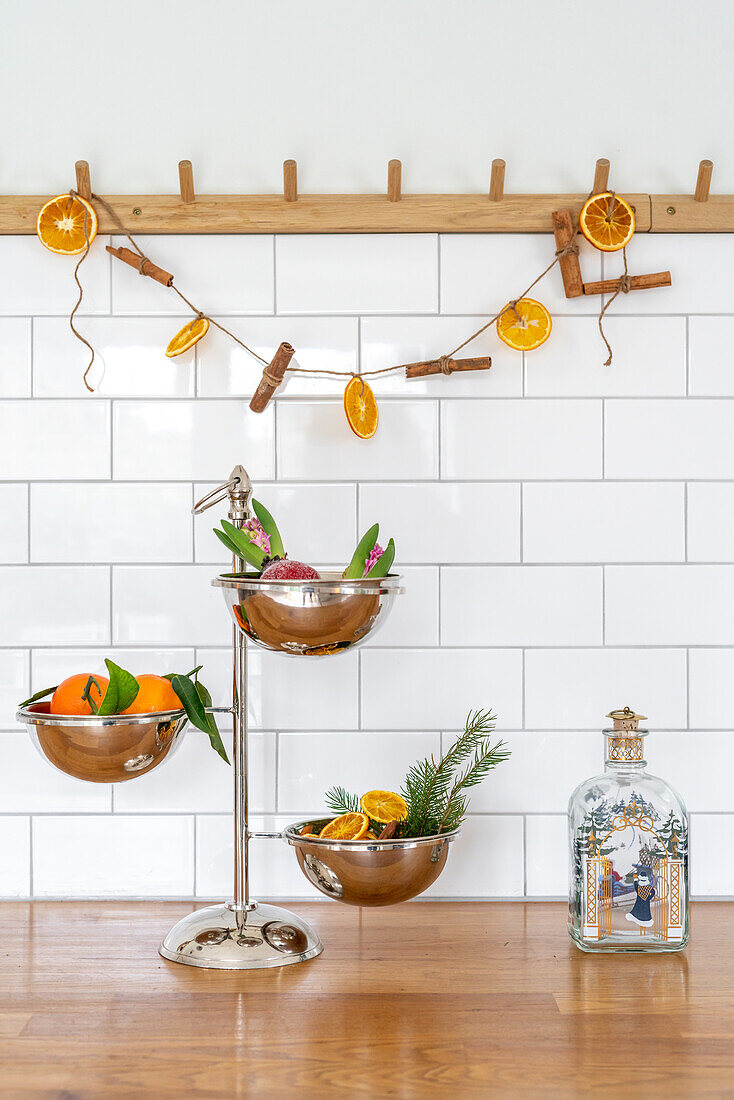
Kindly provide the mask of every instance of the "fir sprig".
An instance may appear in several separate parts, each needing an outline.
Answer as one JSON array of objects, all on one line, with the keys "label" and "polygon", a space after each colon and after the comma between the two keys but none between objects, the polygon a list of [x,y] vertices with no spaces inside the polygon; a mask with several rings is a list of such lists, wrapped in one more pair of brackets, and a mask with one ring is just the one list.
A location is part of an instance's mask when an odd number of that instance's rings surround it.
[{"label": "fir sprig", "polygon": [[334,813],[338,815],[342,815],[347,813],[360,812],[360,801],[359,796],[346,791],[342,786],[336,786],[327,791],[325,797],[325,802],[328,808]]},{"label": "fir sprig", "polygon": [[[399,827],[399,837],[415,837],[435,835],[454,830],[461,824],[468,810],[469,800],[465,792],[483,781],[492,769],[511,756],[503,741],[491,745],[490,738],[496,726],[496,719],[491,711],[476,710],[468,715],[464,729],[444,755],[437,760],[433,755],[415,762],[408,770],[402,789],[402,794],[408,806],[408,814]],[[360,811],[360,798],[341,787],[332,787],[324,797],[328,807],[335,815]]]}]

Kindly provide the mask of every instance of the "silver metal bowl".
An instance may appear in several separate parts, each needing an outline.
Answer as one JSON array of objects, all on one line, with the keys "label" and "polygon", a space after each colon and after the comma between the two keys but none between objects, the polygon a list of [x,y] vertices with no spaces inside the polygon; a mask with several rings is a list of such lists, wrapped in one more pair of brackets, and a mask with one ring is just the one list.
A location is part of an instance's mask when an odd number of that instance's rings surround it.
[{"label": "silver metal bowl", "polygon": [[295,849],[300,868],[308,880],[327,897],[346,904],[361,906],[386,906],[406,901],[422,893],[438,878],[446,863],[450,846],[459,834],[458,830],[435,836],[388,841],[336,840],[304,837],[299,834],[305,825],[316,824],[311,820],[293,824],[285,829],[283,836]]},{"label": "silver metal bowl", "polygon": [[83,716],[75,717],[50,714],[50,702],[42,702],[19,708],[16,718],[27,726],[32,740],[43,756],[60,771],[81,780],[99,783],[120,783],[151,771],[172,753],[181,741],[188,719],[181,710],[139,715]]},{"label": "silver metal bowl", "polygon": [[294,655],[323,656],[346,651],[360,644],[385,622],[396,596],[404,591],[397,574],[375,579],[345,580],[336,572],[323,572],[320,580],[298,581],[263,580],[255,574],[241,573],[222,574],[212,581],[213,585],[222,589],[226,604],[237,626],[252,642],[267,650]]}]

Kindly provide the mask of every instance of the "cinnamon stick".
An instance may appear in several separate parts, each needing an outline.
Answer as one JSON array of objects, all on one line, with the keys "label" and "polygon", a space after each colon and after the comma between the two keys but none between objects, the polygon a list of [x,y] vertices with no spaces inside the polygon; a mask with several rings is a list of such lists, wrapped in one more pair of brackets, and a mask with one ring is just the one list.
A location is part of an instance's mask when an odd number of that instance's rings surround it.
[{"label": "cinnamon stick", "polygon": [[[447,357],[430,361],[423,361],[404,365],[406,379],[414,379],[438,374],[490,369],[492,361],[490,356],[462,359],[455,359]],[[448,371],[443,370],[442,364],[444,361]]]},{"label": "cinnamon stick", "polygon": [[150,277],[165,286],[169,287],[173,284],[174,276],[156,265],[149,260],[142,258],[132,250],[125,247],[116,247],[108,245],[105,249],[117,258],[138,270],[142,274]]},{"label": "cinnamon stick", "polygon": [[[570,253],[560,257],[559,261],[563,282],[566,298],[574,298],[583,294],[584,290],[578,254]],[[557,251],[563,249],[571,243],[575,230],[570,210],[565,209],[552,212],[553,227]]]},{"label": "cinnamon stick", "polygon": [[[658,288],[671,285],[671,271],[665,271],[630,277],[630,290]],[[619,288],[619,277],[590,283],[583,284],[583,295],[591,295],[613,293]]]},{"label": "cinnamon stick", "polygon": [[390,839],[396,835],[398,823],[393,820],[385,825],[378,837],[379,840],[385,840]]},{"label": "cinnamon stick", "polygon": [[259,413],[264,411],[276,390],[282,381],[291,359],[295,353],[295,349],[287,342],[282,342],[271,361],[263,370],[263,376],[252,398],[249,406],[252,411]]}]

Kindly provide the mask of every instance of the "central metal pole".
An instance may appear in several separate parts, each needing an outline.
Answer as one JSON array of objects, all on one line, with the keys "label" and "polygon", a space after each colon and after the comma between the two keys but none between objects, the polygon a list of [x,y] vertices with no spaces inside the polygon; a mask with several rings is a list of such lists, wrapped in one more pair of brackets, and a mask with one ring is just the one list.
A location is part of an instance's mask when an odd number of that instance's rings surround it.
[{"label": "central metal pole", "polygon": [[[233,767],[234,793],[234,890],[232,907],[237,915],[238,925],[244,925],[246,912],[256,906],[249,899],[248,860],[249,828],[248,797],[247,705],[247,645],[245,636],[235,625],[233,632]],[[248,475],[242,466],[238,466],[232,471],[228,493],[230,504],[228,517],[234,526],[241,530],[249,516],[249,501],[251,486]],[[245,572],[246,564],[243,559],[233,556],[233,572]]]}]

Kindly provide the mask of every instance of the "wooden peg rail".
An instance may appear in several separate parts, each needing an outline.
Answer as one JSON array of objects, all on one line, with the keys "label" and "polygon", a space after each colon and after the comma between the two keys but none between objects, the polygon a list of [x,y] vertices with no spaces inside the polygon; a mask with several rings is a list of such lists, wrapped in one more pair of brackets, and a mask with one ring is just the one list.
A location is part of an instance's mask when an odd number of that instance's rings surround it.
[{"label": "wooden peg rail", "polygon": [[[488,194],[403,194],[401,183],[401,162],[396,160],[389,162],[387,194],[347,195],[298,195],[296,161],[288,160],[283,163],[283,192],[276,195],[195,195],[192,162],[179,162],[179,193],[166,195],[102,195],[128,232],[149,234],[394,233],[549,233],[554,211],[568,210],[574,224],[588,193],[505,194],[505,161],[493,160]],[[694,194],[678,195],[623,192],[635,211],[637,232],[674,233],[734,232],[734,195],[710,195],[713,161],[700,162]],[[0,195],[0,234],[35,234],[37,213],[50,195]],[[76,191],[85,198],[92,197],[89,162],[76,162]],[[606,190],[609,183],[609,160],[601,157],[595,164],[594,190]],[[101,206],[97,209],[100,233],[118,233],[120,228]],[[572,265],[565,264],[567,278]]]},{"label": "wooden peg rail", "polygon": [[179,172],[180,194],[182,202],[189,204],[195,202],[195,195],[193,177],[193,171],[191,161],[187,160],[183,160],[179,162]]}]

